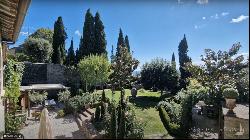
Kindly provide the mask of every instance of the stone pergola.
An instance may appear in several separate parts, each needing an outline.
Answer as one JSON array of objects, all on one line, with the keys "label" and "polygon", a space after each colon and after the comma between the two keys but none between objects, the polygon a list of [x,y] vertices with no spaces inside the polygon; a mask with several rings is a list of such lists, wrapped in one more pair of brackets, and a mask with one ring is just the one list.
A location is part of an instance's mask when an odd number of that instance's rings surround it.
[{"label": "stone pergola", "polygon": [[21,95],[20,97],[22,110],[26,110],[24,109],[28,108],[28,115],[30,115],[30,108],[31,110],[30,101],[28,95],[29,91],[52,91],[50,90],[57,91],[69,89],[69,87],[65,87],[64,85],[60,84],[32,84],[28,86],[20,86]]}]

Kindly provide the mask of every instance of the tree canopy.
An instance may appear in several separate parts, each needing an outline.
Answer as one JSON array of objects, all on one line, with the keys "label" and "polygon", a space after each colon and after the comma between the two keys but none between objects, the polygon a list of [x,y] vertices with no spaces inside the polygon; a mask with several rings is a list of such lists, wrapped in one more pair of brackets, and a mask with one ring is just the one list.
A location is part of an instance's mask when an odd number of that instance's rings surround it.
[{"label": "tree canopy", "polygon": [[[108,61],[104,55],[98,56],[100,55],[91,55],[86,57],[79,62],[78,67],[81,77],[81,79],[85,82],[87,87],[91,86],[95,86],[97,84],[103,84],[107,81],[110,74],[110,65]],[[88,91],[88,88],[87,89]]]},{"label": "tree canopy", "polygon": [[186,88],[187,83],[187,81],[188,83],[187,78],[191,76],[191,75],[187,70],[185,66],[186,63],[191,62],[191,58],[187,55],[188,50],[188,46],[185,34],[184,33],[184,37],[179,44],[178,48],[179,60],[179,65],[180,65],[179,69],[181,74],[180,83],[180,87],[182,88]]},{"label": "tree canopy", "polygon": [[27,56],[29,57],[29,61],[36,63],[40,62],[41,63],[46,63],[51,62],[51,55],[53,50],[51,45],[52,44],[48,42],[50,41],[40,38],[34,38],[30,37],[25,40],[25,42],[21,45],[24,47],[24,51]]},{"label": "tree canopy", "polygon": [[52,63],[59,64],[63,64],[65,60],[66,56],[65,45],[65,41],[67,38],[67,36],[63,22],[61,15],[54,24],[54,28],[53,41],[52,45],[53,47],[52,59]]}]

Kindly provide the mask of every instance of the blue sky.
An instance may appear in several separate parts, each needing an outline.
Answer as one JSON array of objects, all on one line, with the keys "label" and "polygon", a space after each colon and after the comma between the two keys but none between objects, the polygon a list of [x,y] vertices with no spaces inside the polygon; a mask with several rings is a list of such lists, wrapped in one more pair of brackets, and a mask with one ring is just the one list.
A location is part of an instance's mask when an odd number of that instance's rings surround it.
[{"label": "blue sky", "polygon": [[178,63],[178,44],[185,33],[188,42],[189,50],[188,54],[196,64],[201,64],[200,55],[204,54],[204,49],[209,48],[216,50],[227,50],[236,42],[240,42],[242,46],[240,53],[248,56],[249,50],[249,0],[104,0],[73,0],[32,0],[26,16],[18,39],[15,45],[11,46],[16,46],[22,43],[26,37],[37,29],[43,27],[53,29],[54,23],[58,16],[62,16],[68,37],[66,41],[66,49],[70,44],[70,40],[73,36],[75,50],[79,45],[79,36],[82,32],[85,14],[87,9],[90,8],[93,15],[98,10],[105,27],[107,45],[107,49],[110,57],[111,44],[116,47],[119,29],[121,27],[123,31],[124,35],[128,35],[131,48],[134,52],[134,57],[140,61],[140,66],[144,63],[149,61],[153,58],[160,57],[171,61],[171,56],[174,51]]}]

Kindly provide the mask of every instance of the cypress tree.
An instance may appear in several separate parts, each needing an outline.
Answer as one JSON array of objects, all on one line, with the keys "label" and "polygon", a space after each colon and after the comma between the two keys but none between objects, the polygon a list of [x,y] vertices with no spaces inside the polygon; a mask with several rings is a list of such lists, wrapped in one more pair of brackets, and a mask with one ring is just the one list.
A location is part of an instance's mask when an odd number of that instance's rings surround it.
[{"label": "cypress tree", "polygon": [[106,43],[104,27],[103,23],[100,18],[100,14],[97,12],[96,11],[95,20],[95,31],[94,29],[95,37],[95,47],[93,51],[93,53],[98,54],[103,54],[107,55],[106,46],[107,43]]},{"label": "cypress tree", "polygon": [[176,65],[174,52],[173,51],[171,63],[172,67],[176,70]]},{"label": "cypress tree", "polygon": [[53,47],[52,59],[52,63],[59,64],[63,64],[63,61],[64,63],[66,57],[65,44],[65,40],[67,39],[67,35],[65,31],[61,15],[54,24],[54,28],[53,41],[52,45]]},{"label": "cypress tree", "polygon": [[111,57],[111,63],[113,63],[115,58],[114,53],[113,46],[112,44],[111,54],[110,59]]},{"label": "cypress tree", "polygon": [[76,58],[75,56],[75,65],[77,65],[79,61],[80,54],[79,53],[79,49],[77,47],[75,54]]},{"label": "cypress tree", "polygon": [[94,18],[90,11],[90,9],[88,9],[85,15],[85,18],[83,30],[83,36],[80,40],[79,50],[80,54],[80,59],[84,58],[86,56],[91,55],[89,54],[93,53],[95,41],[94,26]]},{"label": "cypress tree", "polygon": [[187,55],[188,50],[188,46],[187,41],[184,33],[184,37],[179,44],[178,48],[179,58],[179,62],[180,66],[179,69],[181,73],[180,84],[180,88],[186,88],[186,87],[188,83],[187,82],[187,78],[191,76],[191,75],[187,70],[185,67],[185,65],[187,62],[191,62],[191,58]]},{"label": "cypress tree", "polygon": [[73,40],[72,38],[70,46],[67,52],[66,63],[66,65],[74,65],[75,63],[75,57],[76,59],[75,54],[73,46]]},{"label": "cypress tree", "polygon": [[128,36],[126,34],[125,39],[125,45],[127,48],[128,52],[130,52],[130,46]]},{"label": "cypress tree", "polygon": [[125,47],[125,43],[122,31],[122,30],[120,27],[119,33],[118,42],[117,43],[116,56],[119,56],[120,54],[120,50],[119,46],[124,47]]}]

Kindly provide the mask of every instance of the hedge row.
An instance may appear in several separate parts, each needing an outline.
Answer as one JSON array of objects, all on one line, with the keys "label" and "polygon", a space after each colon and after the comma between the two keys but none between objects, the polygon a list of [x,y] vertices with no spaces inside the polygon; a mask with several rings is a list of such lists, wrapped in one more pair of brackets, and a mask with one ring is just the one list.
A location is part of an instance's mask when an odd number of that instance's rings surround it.
[{"label": "hedge row", "polygon": [[159,107],[159,114],[162,122],[164,126],[167,130],[170,135],[177,136],[181,136],[182,134],[180,130],[180,125],[176,124],[177,123],[172,123],[168,114],[164,108],[163,107]]}]

